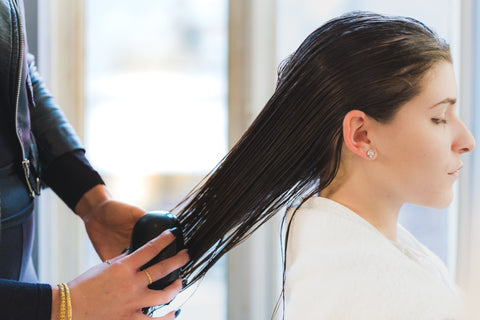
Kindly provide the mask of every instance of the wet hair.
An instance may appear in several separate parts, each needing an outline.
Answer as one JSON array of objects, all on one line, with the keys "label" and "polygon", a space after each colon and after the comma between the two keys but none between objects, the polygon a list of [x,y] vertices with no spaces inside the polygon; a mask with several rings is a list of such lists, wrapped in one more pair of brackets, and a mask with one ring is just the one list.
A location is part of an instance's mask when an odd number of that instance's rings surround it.
[{"label": "wet hair", "polygon": [[276,90],[261,112],[238,142],[217,166],[173,211],[181,222],[187,246],[190,250],[191,260],[184,269],[184,276],[189,277],[190,285],[201,278],[225,253],[244,240],[282,208],[288,207],[300,199],[307,199],[317,194],[331,183],[338,172],[343,142],[342,123],[345,116],[351,110],[359,110],[378,121],[386,124],[393,118],[400,107],[422,91],[422,78],[435,63],[443,61],[452,62],[449,45],[424,24],[412,18],[387,16],[366,12],[352,12],[329,21],[309,35],[300,46],[279,68]]}]

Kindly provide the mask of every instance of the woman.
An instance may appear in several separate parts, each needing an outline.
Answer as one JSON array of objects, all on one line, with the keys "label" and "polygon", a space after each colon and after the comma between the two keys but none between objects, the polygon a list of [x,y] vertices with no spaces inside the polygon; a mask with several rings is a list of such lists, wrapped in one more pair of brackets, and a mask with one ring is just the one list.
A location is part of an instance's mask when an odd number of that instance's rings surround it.
[{"label": "woman", "polygon": [[430,29],[414,19],[356,12],[329,21],[310,35],[281,67],[276,90],[260,114],[238,143],[204,182],[176,209],[192,258],[185,268],[185,275],[191,277],[190,285],[201,277],[226,252],[246,238],[281,208],[292,206],[299,200],[301,205],[289,211],[285,269],[286,319],[453,319],[456,315],[456,288],[449,280],[441,261],[396,223],[403,202],[443,209],[452,200],[452,186],[461,168],[460,155],[474,149],[474,139],[458,117],[455,110],[457,95],[449,46]]}]

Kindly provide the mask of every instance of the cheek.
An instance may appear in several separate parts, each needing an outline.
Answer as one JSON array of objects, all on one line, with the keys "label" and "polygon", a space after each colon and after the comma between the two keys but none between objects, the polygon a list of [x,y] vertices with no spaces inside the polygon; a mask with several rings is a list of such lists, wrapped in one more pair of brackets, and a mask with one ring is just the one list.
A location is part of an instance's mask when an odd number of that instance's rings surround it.
[{"label": "cheek", "polygon": [[407,123],[402,123],[385,132],[381,139],[382,143],[381,148],[385,150],[388,159],[402,168],[412,170],[417,167],[424,167],[428,168],[435,165],[441,159],[443,151],[447,148],[445,135],[446,133],[442,128],[433,126],[422,117],[422,121],[411,121]]},{"label": "cheek", "polygon": [[417,183],[423,183],[428,185],[441,175],[442,168],[445,155],[442,155],[442,150],[446,148],[441,141],[436,137],[423,133],[424,134],[419,133],[411,136],[407,139],[403,140],[403,144],[401,146],[401,154],[398,160],[403,162],[402,166],[409,172],[408,177],[417,181]]},{"label": "cheek", "polygon": [[405,164],[408,168],[402,172],[398,179],[403,179],[403,188],[407,189],[405,196],[407,196],[409,202],[419,205],[437,208],[444,208],[451,202],[453,194],[453,180],[448,174],[448,168],[446,159],[448,159],[448,144],[437,136],[431,137],[425,136],[418,136],[412,143],[413,147],[408,148],[409,157],[404,158]]},{"label": "cheek", "polygon": [[395,171],[403,172],[404,171],[411,171],[425,159],[429,157],[431,147],[427,141],[425,141],[425,136],[416,130],[408,130],[408,128],[398,128],[396,131],[395,128],[386,132],[380,137],[379,151],[383,164]]},{"label": "cheek", "polygon": [[379,159],[383,168],[381,173],[384,177],[388,177],[390,187],[392,188],[393,193],[397,194],[402,200],[416,204],[436,207],[444,206],[444,202],[449,203],[451,199],[451,186],[445,165],[445,161],[449,148],[444,139],[441,128],[432,127],[428,128],[417,126],[415,131],[411,128],[399,130],[386,133],[381,140]]}]

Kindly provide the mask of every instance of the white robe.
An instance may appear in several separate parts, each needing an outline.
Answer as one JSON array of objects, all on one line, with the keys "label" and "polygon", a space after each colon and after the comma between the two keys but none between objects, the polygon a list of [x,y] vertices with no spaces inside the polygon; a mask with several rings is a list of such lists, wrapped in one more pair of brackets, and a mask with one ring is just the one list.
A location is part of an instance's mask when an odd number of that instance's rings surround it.
[{"label": "white robe", "polygon": [[[439,258],[415,239],[412,235],[398,224],[398,242],[391,241],[364,219],[347,208],[329,199],[315,197],[306,201],[295,214],[291,226],[287,251],[286,284],[286,305],[285,320],[300,319],[304,320],[315,319],[350,320],[355,319],[410,320],[457,320],[463,318],[460,314],[460,291],[450,278],[446,268]],[[289,209],[290,220],[293,209]]]}]

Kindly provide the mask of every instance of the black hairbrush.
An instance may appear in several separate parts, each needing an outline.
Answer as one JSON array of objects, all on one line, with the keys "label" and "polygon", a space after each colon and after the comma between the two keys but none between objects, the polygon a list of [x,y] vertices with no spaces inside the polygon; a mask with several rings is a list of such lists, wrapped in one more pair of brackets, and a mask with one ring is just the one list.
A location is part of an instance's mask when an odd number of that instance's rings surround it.
[{"label": "black hairbrush", "polygon": [[[181,225],[175,216],[168,212],[164,211],[154,211],[146,214],[140,218],[134,226],[129,253],[134,251],[142,246],[146,243],[159,235],[164,231],[168,229],[177,228],[177,232],[174,232],[176,239],[156,256],[140,268],[141,271],[161,261],[173,256],[180,251],[185,248]],[[177,269],[166,276],[148,285],[148,288],[156,290],[162,290],[180,277],[181,273],[181,269]],[[143,313],[148,314],[148,308],[143,308]]]}]

